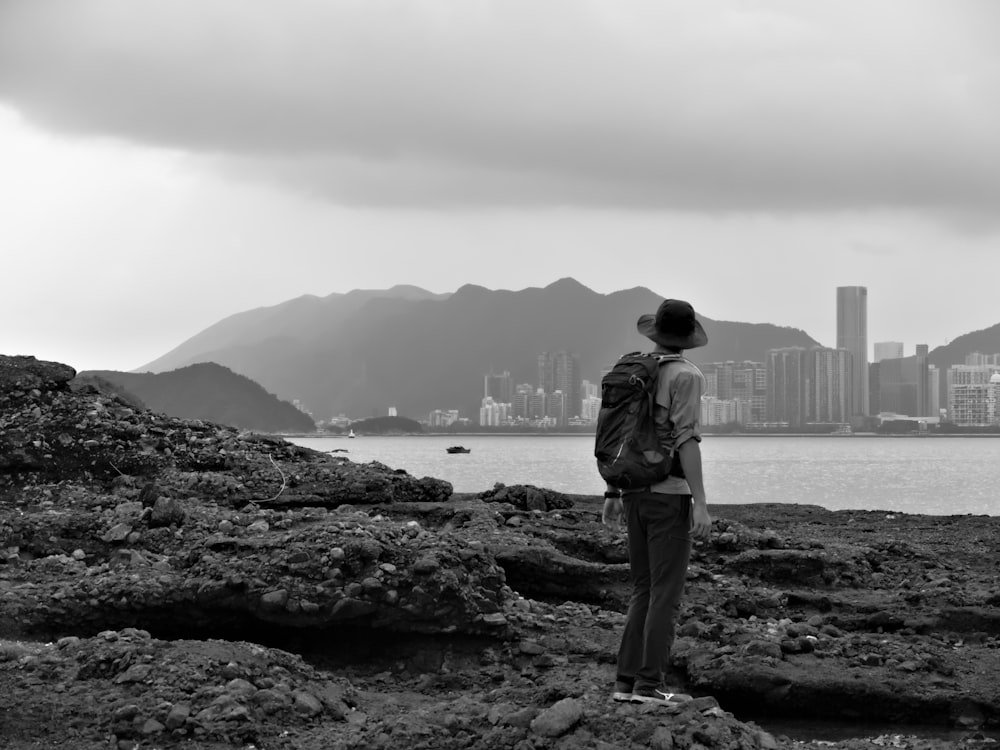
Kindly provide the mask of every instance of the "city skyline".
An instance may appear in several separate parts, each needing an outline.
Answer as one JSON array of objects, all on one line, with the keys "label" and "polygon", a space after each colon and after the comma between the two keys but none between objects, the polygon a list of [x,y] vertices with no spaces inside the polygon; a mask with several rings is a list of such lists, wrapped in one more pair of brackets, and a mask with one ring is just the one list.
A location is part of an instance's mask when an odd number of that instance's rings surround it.
[{"label": "city skyline", "polygon": [[517,0],[340,3],[288,2],[235,7],[230,0],[196,2],[89,0],[62,4],[9,0],[0,4],[0,237],[8,283],[0,305],[0,351],[62,361],[79,369],[133,370],[229,316],[300,297],[411,284],[442,294],[468,283],[509,290],[541,287],[569,274],[602,294],[638,286],[688,300],[710,318],[800,327],[828,346],[836,341],[833,312],[814,304],[827,287],[862,284],[872,292],[870,340],[916,341],[936,345],[1000,322],[993,286],[1000,272],[996,207],[1000,201],[1000,99],[993,95],[1000,52],[991,32],[1000,21],[992,2],[893,0],[870,5],[761,2],[534,3]]},{"label": "city skyline", "polygon": [[[916,343],[913,355],[906,358],[902,341],[875,342],[871,363],[868,358],[868,289],[860,285],[836,288],[837,345],[769,349],[763,362],[707,362],[699,364],[705,377],[702,401],[702,420],[705,425],[730,424],[788,427],[792,429],[824,424],[865,429],[872,427],[872,418],[906,418],[937,421],[942,415],[960,425],[991,425],[1000,420],[1000,354],[973,353],[965,357],[965,364],[948,367],[943,382],[939,370],[928,363],[929,345]],[[592,392],[588,380],[581,381],[577,354],[563,350],[537,354],[537,383],[516,384],[510,371],[486,374],[478,424],[488,426],[529,423],[541,427],[595,423],[600,404],[599,390]],[[942,385],[947,408],[941,409]]]}]

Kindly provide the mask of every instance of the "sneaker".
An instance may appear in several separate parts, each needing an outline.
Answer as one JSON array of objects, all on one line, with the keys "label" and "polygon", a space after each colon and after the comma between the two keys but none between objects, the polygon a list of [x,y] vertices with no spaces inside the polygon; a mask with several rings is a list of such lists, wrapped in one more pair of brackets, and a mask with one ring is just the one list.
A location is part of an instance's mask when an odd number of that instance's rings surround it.
[{"label": "sneaker", "polygon": [[618,702],[627,702],[631,701],[633,690],[633,686],[631,683],[620,681],[616,681],[613,693],[612,694],[612,700]]},{"label": "sneaker", "polygon": [[665,705],[674,705],[693,700],[692,696],[687,694],[670,692],[664,689],[658,688],[640,688],[634,690],[630,697],[630,701],[634,703],[649,703]]}]

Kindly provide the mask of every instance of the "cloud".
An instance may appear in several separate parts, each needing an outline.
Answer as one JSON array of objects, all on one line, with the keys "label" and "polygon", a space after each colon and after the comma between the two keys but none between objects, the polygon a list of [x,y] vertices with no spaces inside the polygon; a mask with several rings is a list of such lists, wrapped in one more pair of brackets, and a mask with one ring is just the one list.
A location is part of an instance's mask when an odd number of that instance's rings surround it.
[{"label": "cloud", "polygon": [[0,97],[38,123],[62,133],[108,137],[196,153],[227,174],[279,184],[344,204],[430,207],[571,205],[662,210],[777,212],[912,209],[962,216],[971,226],[991,214],[1000,197],[1000,54],[983,30],[997,21],[995,6],[973,0],[936,3],[913,0],[876,0],[862,6],[775,0],[760,3],[585,0],[420,1],[216,0],[7,0],[0,8]]}]

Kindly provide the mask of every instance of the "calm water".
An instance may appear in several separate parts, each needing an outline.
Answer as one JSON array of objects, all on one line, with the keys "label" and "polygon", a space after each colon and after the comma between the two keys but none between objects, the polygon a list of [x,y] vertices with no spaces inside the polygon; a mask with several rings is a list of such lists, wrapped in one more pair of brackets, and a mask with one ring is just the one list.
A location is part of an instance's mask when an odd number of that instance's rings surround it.
[{"label": "calm water", "polygon": [[[932,514],[1000,514],[1000,438],[778,437],[708,437],[702,445],[709,503],[791,502],[816,504],[831,509],[869,509]],[[535,485],[574,494],[599,494],[604,490],[592,456],[593,436],[523,436],[463,435],[443,436],[328,438],[291,438],[293,443],[323,451],[345,447],[352,462],[367,462],[375,460],[418,477],[434,476],[451,482],[456,492],[478,492],[492,487],[494,483]],[[446,454],[445,447],[458,443],[472,449],[470,454]]]}]

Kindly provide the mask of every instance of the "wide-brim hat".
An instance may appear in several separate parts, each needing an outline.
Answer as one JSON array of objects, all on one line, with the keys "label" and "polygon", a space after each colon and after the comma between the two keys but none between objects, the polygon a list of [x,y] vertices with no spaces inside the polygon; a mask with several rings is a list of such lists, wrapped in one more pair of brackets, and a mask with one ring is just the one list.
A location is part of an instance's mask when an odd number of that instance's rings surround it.
[{"label": "wide-brim hat", "polygon": [[702,326],[695,316],[695,312],[691,304],[683,300],[667,299],[660,304],[656,314],[645,314],[639,317],[637,324],[637,331],[659,345],[670,348],[691,349],[706,345],[709,339]]}]

